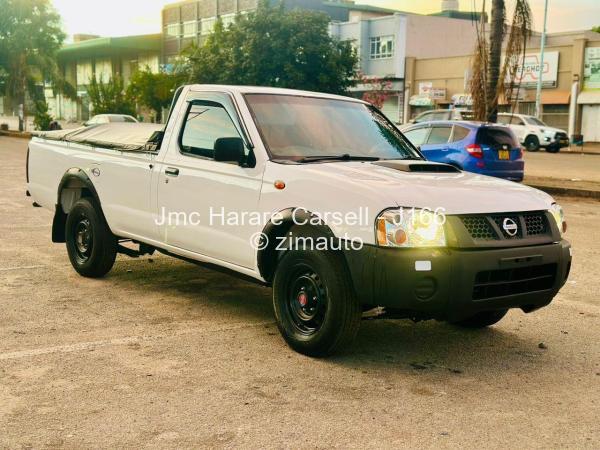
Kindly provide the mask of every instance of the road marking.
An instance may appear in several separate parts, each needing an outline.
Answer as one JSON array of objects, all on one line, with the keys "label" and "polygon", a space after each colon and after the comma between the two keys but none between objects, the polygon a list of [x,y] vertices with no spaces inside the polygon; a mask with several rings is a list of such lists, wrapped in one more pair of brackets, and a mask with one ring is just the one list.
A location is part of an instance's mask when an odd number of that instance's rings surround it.
[{"label": "road marking", "polygon": [[211,329],[201,328],[193,328],[176,330],[154,335],[130,336],[126,337],[61,345],[42,348],[0,353],[0,361],[19,359],[57,353],[68,353],[82,351],[88,351],[102,347],[123,345],[147,341],[158,340],[170,337],[196,333],[205,334],[238,330],[246,328],[252,328],[275,324],[273,321],[248,324],[241,324],[219,327]]},{"label": "road marking", "polygon": [[23,266],[7,268],[0,268],[0,272],[6,271],[23,270],[30,269],[34,269],[43,268],[47,266],[41,265],[33,265],[31,266]]}]

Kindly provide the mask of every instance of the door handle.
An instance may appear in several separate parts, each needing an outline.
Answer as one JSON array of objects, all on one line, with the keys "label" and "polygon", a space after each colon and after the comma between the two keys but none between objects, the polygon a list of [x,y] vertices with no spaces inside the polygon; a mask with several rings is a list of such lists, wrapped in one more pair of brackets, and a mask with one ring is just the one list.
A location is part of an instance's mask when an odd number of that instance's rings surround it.
[{"label": "door handle", "polygon": [[168,167],[165,170],[165,174],[168,176],[177,177],[179,173],[179,169],[178,168]]}]

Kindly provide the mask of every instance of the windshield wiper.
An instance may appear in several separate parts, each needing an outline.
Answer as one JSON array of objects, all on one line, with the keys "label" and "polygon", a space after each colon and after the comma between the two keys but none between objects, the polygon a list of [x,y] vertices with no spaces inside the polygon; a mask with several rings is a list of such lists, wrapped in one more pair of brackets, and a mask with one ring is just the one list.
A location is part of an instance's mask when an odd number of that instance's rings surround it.
[{"label": "windshield wiper", "polygon": [[381,159],[379,157],[363,156],[352,156],[348,154],[343,154],[341,155],[332,155],[312,156],[308,156],[296,161],[296,162],[301,163],[306,163],[322,161],[377,161]]}]

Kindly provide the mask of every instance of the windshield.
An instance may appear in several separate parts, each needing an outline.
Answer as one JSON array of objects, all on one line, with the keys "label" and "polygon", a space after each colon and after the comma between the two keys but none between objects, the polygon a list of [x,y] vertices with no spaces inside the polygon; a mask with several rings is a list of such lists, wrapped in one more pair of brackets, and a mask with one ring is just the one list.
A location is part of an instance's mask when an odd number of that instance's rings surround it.
[{"label": "windshield", "polygon": [[545,126],[547,125],[540,120],[534,117],[526,117],[525,120],[531,125],[541,126]]},{"label": "windshield", "polygon": [[411,145],[398,131],[395,127],[376,111],[361,103],[348,101],[286,95],[256,94],[247,94],[246,98],[265,143],[273,159],[297,161],[307,161],[307,158],[331,157],[346,160],[354,158],[385,159],[422,159]]}]

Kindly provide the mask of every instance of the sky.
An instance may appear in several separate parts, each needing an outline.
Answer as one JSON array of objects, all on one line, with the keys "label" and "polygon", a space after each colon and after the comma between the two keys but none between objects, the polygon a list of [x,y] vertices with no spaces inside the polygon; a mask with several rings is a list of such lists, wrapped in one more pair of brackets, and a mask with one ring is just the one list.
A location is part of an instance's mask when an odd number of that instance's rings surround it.
[{"label": "sky", "polygon": [[[161,32],[161,8],[173,0],[52,0],[63,19],[65,30],[69,35],[76,33],[86,33],[107,36],[118,36]],[[549,0],[548,31],[553,32],[588,29],[594,26],[600,26],[600,0]],[[442,0],[356,0],[356,2],[406,11],[421,13],[429,13],[439,11]],[[542,30],[544,0],[529,0],[534,16],[535,29]],[[482,0],[460,0],[460,9],[470,11],[475,7],[480,11]],[[507,0],[510,8],[514,5],[514,0]]]}]

